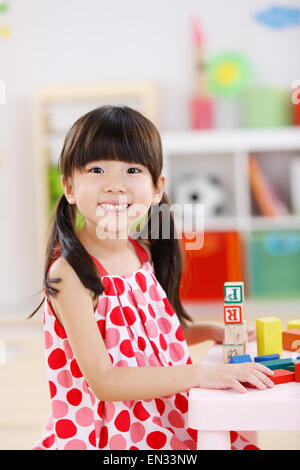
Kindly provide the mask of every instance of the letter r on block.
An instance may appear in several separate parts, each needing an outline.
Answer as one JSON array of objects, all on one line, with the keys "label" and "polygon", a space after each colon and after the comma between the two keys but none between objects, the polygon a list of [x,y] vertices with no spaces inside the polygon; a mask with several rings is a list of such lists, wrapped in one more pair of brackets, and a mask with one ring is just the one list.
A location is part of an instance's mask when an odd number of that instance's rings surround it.
[{"label": "letter r on block", "polygon": [[225,305],[224,308],[224,323],[227,324],[238,324],[242,323],[243,319],[242,310],[242,305],[230,305],[232,306]]}]

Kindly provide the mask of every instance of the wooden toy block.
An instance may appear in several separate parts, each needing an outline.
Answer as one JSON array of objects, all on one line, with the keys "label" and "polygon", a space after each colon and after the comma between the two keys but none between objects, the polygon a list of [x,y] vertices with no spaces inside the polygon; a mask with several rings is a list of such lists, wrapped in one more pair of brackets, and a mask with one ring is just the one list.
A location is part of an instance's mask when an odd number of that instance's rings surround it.
[{"label": "wooden toy block", "polygon": [[278,369],[274,371],[274,375],[272,376],[270,376],[270,378],[274,383],[275,384],[280,384],[289,382],[293,382],[295,378],[295,374],[293,372],[283,369]]},{"label": "wooden toy block", "polygon": [[281,320],[278,318],[269,316],[271,317],[263,317],[256,320],[257,346],[257,356],[273,354],[277,353],[282,357],[282,333]]},{"label": "wooden toy block", "polygon": [[282,331],[282,346],[284,350],[293,351],[300,351],[300,328],[293,328],[295,329],[290,329]]},{"label": "wooden toy block", "polygon": [[291,358],[287,358],[283,359],[268,361],[261,362],[259,363],[271,369],[272,370],[283,369],[287,369],[288,366],[291,366],[295,364],[295,360]]},{"label": "wooden toy block", "polygon": [[242,282],[225,282],[224,285],[224,303],[231,304],[240,304],[244,302],[244,283]]},{"label": "wooden toy block", "polygon": [[299,383],[300,381],[300,362],[296,362],[298,363],[295,363],[295,381]]},{"label": "wooden toy block", "polygon": [[243,305],[224,305],[224,323],[227,324],[242,324],[243,322]]},{"label": "wooden toy block", "polygon": [[235,363],[233,364],[239,363],[252,362],[252,360],[249,354],[244,354],[246,355],[241,355],[233,356],[230,358],[229,363]]},{"label": "wooden toy block", "polygon": [[286,328],[287,329],[289,329],[300,328],[300,319],[295,319],[291,320],[287,323]]},{"label": "wooden toy block", "polygon": [[295,365],[290,365],[292,366],[287,366],[286,370],[293,372],[295,372]]},{"label": "wooden toy block", "polygon": [[237,344],[225,344],[224,342],[223,347],[223,356],[224,362],[225,364],[229,363],[230,359],[234,356],[240,355],[244,355],[246,352],[246,347],[245,343],[243,344],[235,345]]},{"label": "wooden toy block", "polygon": [[254,358],[254,362],[263,362],[271,360],[275,360],[280,359],[280,355],[278,354],[272,354],[270,355],[266,355],[258,356]]},{"label": "wooden toy block", "polygon": [[225,344],[242,344],[246,342],[247,342],[247,327],[246,322],[244,322],[240,324],[225,324],[225,328],[224,341]]}]

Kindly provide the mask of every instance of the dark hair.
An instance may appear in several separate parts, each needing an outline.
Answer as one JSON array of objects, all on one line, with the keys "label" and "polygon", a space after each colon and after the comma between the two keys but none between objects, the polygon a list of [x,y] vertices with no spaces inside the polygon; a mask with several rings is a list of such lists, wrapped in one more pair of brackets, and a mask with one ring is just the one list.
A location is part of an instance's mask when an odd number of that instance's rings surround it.
[{"label": "dark hair", "polygon": [[[152,177],[153,184],[156,188],[163,164],[161,139],[158,131],[152,122],[137,111],[125,106],[102,106],[86,114],[76,121],[66,136],[58,164],[60,172],[66,179],[72,176],[74,170],[82,170],[87,163],[101,159],[137,163],[147,167]],[[75,232],[76,218],[76,205],[70,205],[63,193],[57,204],[49,232],[46,249],[43,282],[44,287],[50,295],[55,297],[59,291],[50,284],[61,282],[60,278],[48,279],[48,272],[51,261],[55,258],[55,249],[59,247],[61,256],[65,258],[79,277],[83,285],[94,293],[94,300],[104,292],[104,287],[91,257],[77,237]],[[192,321],[182,305],[179,296],[179,289],[182,270],[182,257],[181,248],[176,235],[174,220],[167,195],[163,193],[159,206],[163,205],[168,208],[170,236],[166,238],[161,236],[162,222],[162,214],[159,212],[159,236],[152,237],[151,228],[151,215],[153,207],[149,209],[146,234],[141,232],[142,237],[148,240],[155,273],[158,281],[165,291],[169,301],[177,314],[182,325],[186,325],[186,320]],[[30,318],[35,314],[44,302],[45,298],[29,317]]]}]

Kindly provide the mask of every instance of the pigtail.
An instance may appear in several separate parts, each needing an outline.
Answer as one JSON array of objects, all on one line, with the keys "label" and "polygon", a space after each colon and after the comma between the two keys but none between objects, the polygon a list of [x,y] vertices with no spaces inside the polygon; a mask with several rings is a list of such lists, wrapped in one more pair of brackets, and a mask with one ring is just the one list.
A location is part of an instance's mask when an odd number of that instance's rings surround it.
[{"label": "pigtail", "polygon": [[[68,262],[74,270],[85,287],[94,293],[94,300],[104,292],[104,287],[98,274],[97,270],[93,261],[89,254],[81,243],[76,235],[74,228],[76,223],[76,206],[69,204],[63,193],[57,204],[53,222],[51,226],[46,249],[45,266],[43,280],[44,289],[51,295],[55,297],[60,291],[50,284],[61,282],[61,278],[48,278],[48,272],[51,261],[55,260],[59,255],[63,256]],[[27,318],[31,318],[41,306],[45,299],[45,297],[37,309]]]},{"label": "pigtail", "polygon": [[[155,274],[159,282],[165,291],[168,299],[178,316],[182,326],[186,326],[187,321],[192,322],[193,321],[183,307],[179,295],[179,291],[182,272],[183,258],[181,248],[177,237],[173,214],[170,210],[170,203],[167,196],[164,192],[162,198],[159,204],[151,208],[153,211],[147,225],[148,233],[148,237]],[[163,233],[164,228],[163,219],[167,220],[169,234]]]}]

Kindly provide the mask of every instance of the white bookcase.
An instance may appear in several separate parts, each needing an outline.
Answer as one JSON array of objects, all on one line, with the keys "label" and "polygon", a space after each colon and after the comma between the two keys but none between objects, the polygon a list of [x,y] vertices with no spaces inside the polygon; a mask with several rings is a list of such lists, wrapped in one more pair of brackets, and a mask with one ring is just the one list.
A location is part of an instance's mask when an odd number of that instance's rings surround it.
[{"label": "white bookcase", "polygon": [[169,132],[162,135],[164,162],[164,171],[167,178],[167,184],[166,191],[172,203],[179,202],[174,200],[174,187],[181,172],[196,171],[203,175],[213,173],[223,182],[228,198],[228,207],[226,214],[204,219],[205,231],[218,231],[233,230],[244,231],[276,229],[300,229],[300,216],[295,215],[291,212],[288,216],[270,217],[259,215],[254,211],[248,175],[248,159],[251,154],[257,156],[273,177],[272,170],[276,161],[277,165],[275,179],[279,180],[284,188],[287,195],[287,203],[290,207],[290,194],[289,165],[292,157],[300,155],[300,128],[294,127],[273,129],[246,129],[236,130]]}]

